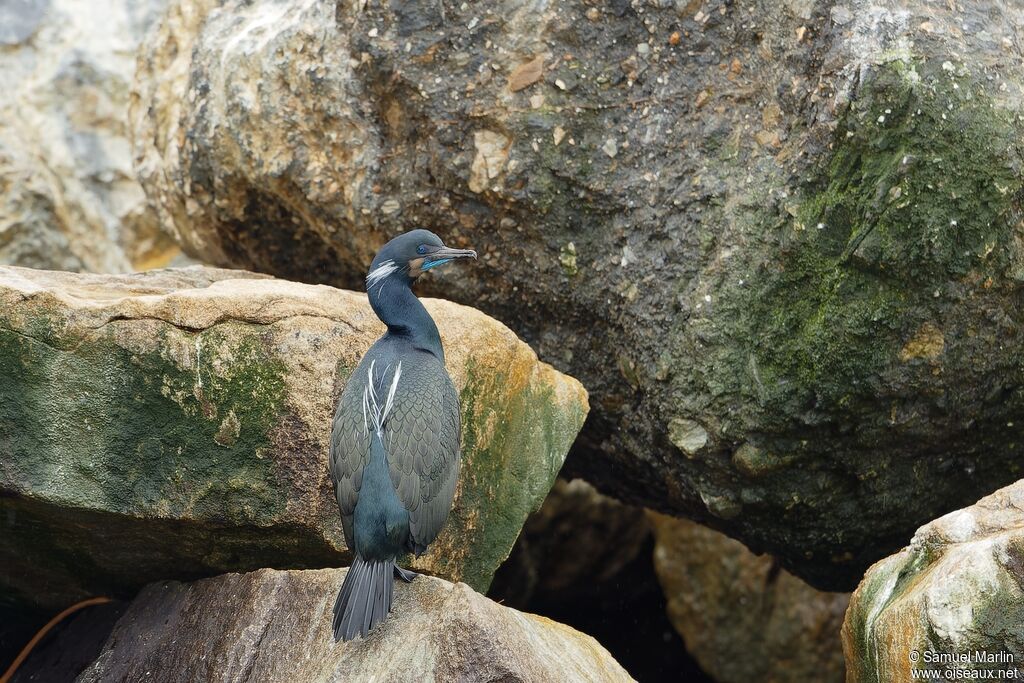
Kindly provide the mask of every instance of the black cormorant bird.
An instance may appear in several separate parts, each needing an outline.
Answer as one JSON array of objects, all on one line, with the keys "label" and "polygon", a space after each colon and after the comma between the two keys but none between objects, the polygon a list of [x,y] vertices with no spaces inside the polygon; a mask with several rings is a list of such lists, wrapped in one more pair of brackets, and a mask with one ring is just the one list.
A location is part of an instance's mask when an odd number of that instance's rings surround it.
[{"label": "black cormorant bird", "polygon": [[422,273],[456,259],[476,258],[476,251],[449,248],[432,232],[418,228],[392,239],[375,256],[366,279],[368,301],[388,331],[370,347],[344,388],[332,424],[329,465],[348,547],[355,553],[335,604],[333,623],[335,640],[350,640],[367,632],[386,618],[391,608],[394,575],[410,582],[416,575],[396,565],[396,558],[408,552],[421,554],[439,533],[451,506],[459,471],[461,423],[457,392],[446,370],[444,353],[436,324],[410,287]]}]

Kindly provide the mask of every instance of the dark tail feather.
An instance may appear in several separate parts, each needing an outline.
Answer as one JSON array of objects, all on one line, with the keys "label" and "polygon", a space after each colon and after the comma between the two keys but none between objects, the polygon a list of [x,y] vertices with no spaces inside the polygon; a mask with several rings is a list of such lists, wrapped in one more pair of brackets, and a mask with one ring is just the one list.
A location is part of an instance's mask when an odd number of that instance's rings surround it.
[{"label": "dark tail feather", "polygon": [[359,636],[365,637],[371,628],[385,620],[391,609],[393,593],[394,560],[365,560],[356,554],[353,564],[346,575],[333,609],[333,626],[335,641],[352,640]]}]

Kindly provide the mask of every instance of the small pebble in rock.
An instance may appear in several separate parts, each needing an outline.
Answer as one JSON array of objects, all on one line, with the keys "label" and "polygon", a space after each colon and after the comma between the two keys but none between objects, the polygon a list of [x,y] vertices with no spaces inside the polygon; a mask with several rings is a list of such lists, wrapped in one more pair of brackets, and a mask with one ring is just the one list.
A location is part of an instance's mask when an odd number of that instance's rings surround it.
[{"label": "small pebble in rock", "polygon": [[850,9],[841,5],[832,7],[831,12],[831,17],[833,22],[838,25],[844,25],[853,20],[853,14]]}]

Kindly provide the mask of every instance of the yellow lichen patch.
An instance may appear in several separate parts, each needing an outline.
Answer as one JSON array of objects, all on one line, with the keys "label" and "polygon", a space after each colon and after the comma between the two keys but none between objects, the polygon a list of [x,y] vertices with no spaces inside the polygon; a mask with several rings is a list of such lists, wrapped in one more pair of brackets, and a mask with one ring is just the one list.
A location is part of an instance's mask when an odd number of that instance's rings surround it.
[{"label": "yellow lichen patch", "polygon": [[910,340],[904,345],[899,354],[900,361],[907,362],[913,359],[923,359],[930,360],[936,358],[944,352],[944,337],[942,331],[932,323],[926,322],[921,326]]}]

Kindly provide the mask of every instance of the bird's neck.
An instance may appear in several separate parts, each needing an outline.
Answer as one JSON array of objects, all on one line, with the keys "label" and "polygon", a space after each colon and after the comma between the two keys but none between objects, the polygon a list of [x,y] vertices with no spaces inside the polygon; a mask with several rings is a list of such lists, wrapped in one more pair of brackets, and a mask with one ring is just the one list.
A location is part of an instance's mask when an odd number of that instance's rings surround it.
[{"label": "bird's neck", "polygon": [[415,347],[434,354],[439,360],[444,361],[444,354],[439,333],[436,324],[421,302],[412,291],[408,282],[398,278],[390,278],[387,282],[369,287],[368,296],[371,306],[378,317],[388,328],[387,334],[409,339]]}]

